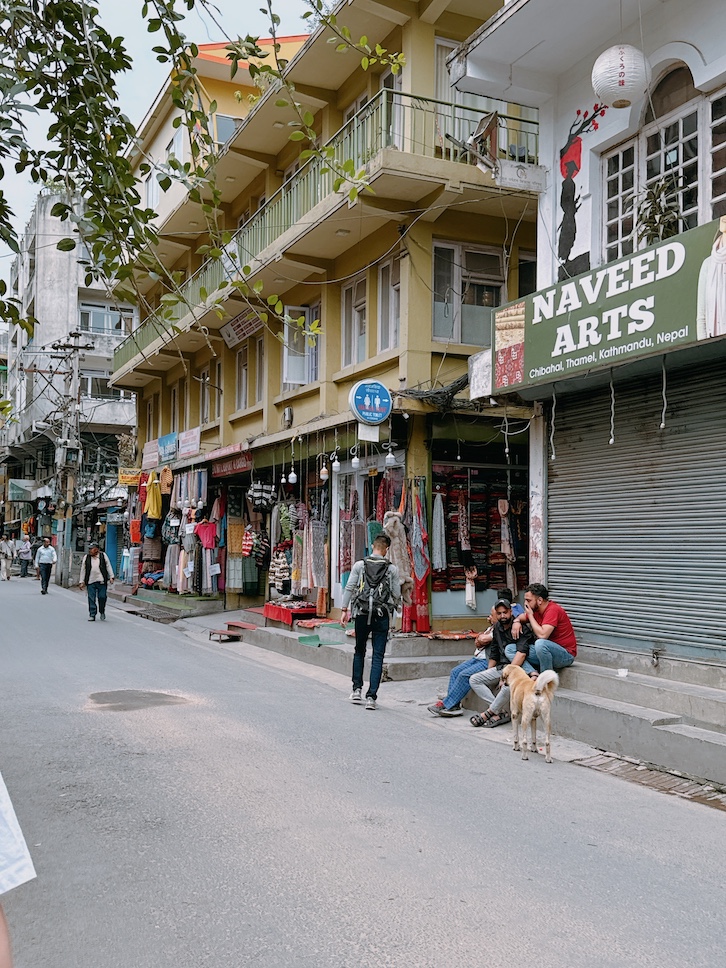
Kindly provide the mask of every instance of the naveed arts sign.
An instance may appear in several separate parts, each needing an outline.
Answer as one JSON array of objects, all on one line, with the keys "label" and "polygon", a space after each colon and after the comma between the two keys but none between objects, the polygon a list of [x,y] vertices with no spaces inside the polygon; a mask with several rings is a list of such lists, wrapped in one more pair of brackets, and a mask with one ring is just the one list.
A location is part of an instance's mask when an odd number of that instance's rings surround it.
[{"label": "naveed arts sign", "polygon": [[726,249],[720,248],[721,233],[726,233],[726,219],[720,219],[556,285],[501,308],[495,313],[494,390],[513,389],[554,381],[650,355],[656,355],[726,333],[726,295]]}]

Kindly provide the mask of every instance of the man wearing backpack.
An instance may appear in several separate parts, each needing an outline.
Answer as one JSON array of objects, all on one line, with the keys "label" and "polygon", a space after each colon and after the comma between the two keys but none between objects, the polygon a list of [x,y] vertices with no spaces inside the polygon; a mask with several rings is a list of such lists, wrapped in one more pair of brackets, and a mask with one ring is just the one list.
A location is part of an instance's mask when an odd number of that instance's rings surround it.
[{"label": "man wearing backpack", "polygon": [[363,674],[368,635],[371,635],[373,652],[369,686],[366,696],[366,710],[375,710],[378,690],[381,678],[391,616],[400,603],[401,595],[400,577],[397,567],[385,559],[391,542],[387,534],[381,533],[373,541],[372,555],[354,564],[344,592],[341,621],[344,625],[352,614],[355,624],[355,637],[356,641],[352,675],[353,689],[349,700],[359,704],[362,699]]}]

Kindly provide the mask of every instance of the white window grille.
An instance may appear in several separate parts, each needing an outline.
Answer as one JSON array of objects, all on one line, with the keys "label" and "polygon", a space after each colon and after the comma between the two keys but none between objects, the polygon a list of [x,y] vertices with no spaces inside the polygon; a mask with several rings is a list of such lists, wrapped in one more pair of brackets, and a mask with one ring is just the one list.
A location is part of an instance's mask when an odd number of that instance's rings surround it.
[{"label": "white window grille", "polygon": [[[318,380],[319,338],[312,339],[306,335],[304,330],[308,330],[314,320],[319,318],[319,306],[307,307],[287,306],[284,312],[291,318],[285,325],[285,338],[282,349],[283,355],[283,392]],[[304,329],[298,323],[302,317]]]},{"label": "white window grille", "polygon": [[246,346],[238,351],[236,361],[236,410],[243,410],[247,408],[248,404],[248,348]]},{"label": "white window grille", "polygon": [[360,277],[351,285],[343,289],[342,297],[343,323],[342,365],[345,367],[362,362],[367,358],[366,341],[367,294],[365,277]]},{"label": "white window grille", "polygon": [[400,286],[401,258],[397,256],[379,266],[379,285],[378,289],[379,307],[378,348],[379,352],[396,348],[399,344],[400,314]]},{"label": "white window grille", "polygon": [[492,322],[493,309],[501,305],[504,285],[502,250],[470,247],[446,242],[434,242],[433,340],[487,347],[491,345]]}]

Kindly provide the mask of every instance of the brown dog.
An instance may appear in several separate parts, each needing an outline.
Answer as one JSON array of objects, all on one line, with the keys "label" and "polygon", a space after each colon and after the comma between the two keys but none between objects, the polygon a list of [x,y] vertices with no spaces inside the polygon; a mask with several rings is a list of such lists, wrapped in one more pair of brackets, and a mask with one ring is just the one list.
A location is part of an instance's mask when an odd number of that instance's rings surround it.
[{"label": "brown dog", "polygon": [[551,670],[540,673],[535,682],[521,667],[510,664],[502,670],[502,683],[509,686],[511,694],[510,701],[511,712],[514,728],[514,740],[513,749],[518,751],[520,747],[519,735],[520,719],[522,730],[522,760],[528,760],[527,732],[531,725],[531,748],[536,754],[537,750],[536,734],[537,719],[541,717],[545,728],[545,740],[546,762],[552,762],[550,745],[551,729],[551,703],[559,682],[557,674]]}]

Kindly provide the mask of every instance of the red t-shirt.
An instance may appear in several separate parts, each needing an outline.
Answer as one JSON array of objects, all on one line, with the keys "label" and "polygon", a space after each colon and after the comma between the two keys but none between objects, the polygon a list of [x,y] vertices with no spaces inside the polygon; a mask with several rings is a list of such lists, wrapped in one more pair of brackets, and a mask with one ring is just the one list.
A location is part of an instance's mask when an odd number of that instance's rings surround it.
[{"label": "red t-shirt", "polygon": [[536,612],[536,618],[540,625],[552,625],[553,629],[549,637],[551,641],[558,644],[568,651],[573,656],[577,655],[577,646],[575,634],[570,620],[565,610],[557,603],[549,600],[543,613]]}]

